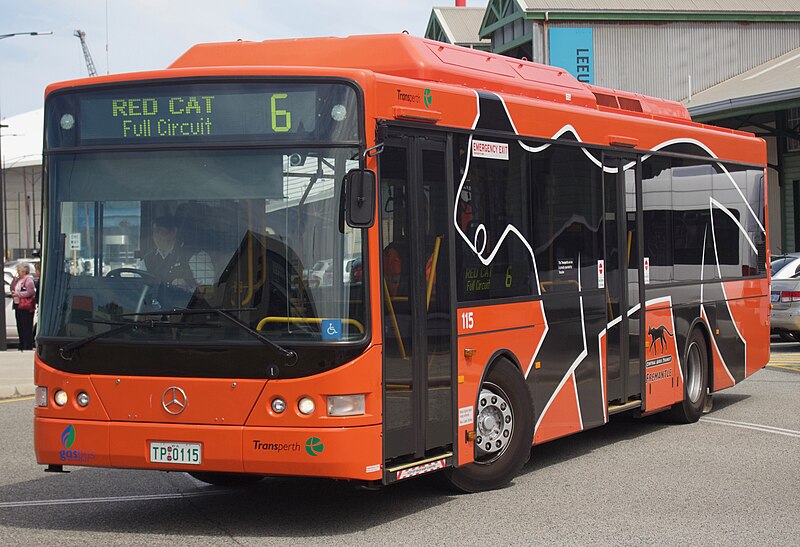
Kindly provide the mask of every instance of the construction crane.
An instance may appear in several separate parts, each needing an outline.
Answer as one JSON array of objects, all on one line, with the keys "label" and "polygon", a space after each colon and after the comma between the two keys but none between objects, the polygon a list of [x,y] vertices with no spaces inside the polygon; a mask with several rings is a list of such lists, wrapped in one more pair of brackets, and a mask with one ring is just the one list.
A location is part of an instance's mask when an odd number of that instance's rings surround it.
[{"label": "construction crane", "polygon": [[87,45],[85,39],[85,32],[78,30],[74,30],[74,36],[79,38],[80,40],[87,67],[88,73],[90,77],[97,76],[97,72],[93,61]]}]

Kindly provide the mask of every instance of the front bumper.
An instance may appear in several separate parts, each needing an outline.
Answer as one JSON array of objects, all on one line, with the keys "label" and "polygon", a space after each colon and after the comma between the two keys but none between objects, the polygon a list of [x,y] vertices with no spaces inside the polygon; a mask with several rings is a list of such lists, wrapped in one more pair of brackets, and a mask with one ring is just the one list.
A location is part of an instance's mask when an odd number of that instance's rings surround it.
[{"label": "front bumper", "polygon": [[[306,476],[373,481],[382,479],[380,425],[344,428],[295,428],[138,423],[80,420],[68,420],[35,417],[34,438],[37,461],[41,464],[70,465],[164,470],[169,471],[204,471]],[[153,463],[149,460],[151,441],[199,443],[202,447],[202,461],[200,465]]]}]

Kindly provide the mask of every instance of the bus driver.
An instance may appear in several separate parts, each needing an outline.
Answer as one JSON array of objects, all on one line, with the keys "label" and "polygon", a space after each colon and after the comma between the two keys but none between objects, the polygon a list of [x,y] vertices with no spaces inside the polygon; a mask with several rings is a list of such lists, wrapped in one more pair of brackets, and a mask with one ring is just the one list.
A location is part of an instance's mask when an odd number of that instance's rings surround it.
[{"label": "bus driver", "polygon": [[175,217],[171,215],[164,215],[155,219],[152,226],[152,231],[155,248],[145,255],[143,259],[143,269],[152,274],[160,280],[172,286],[188,289],[193,289],[200,285],[213,285],[216,280],[213,263],[210,256],[203,250],[192,253],[178,241],[178,225]]}]

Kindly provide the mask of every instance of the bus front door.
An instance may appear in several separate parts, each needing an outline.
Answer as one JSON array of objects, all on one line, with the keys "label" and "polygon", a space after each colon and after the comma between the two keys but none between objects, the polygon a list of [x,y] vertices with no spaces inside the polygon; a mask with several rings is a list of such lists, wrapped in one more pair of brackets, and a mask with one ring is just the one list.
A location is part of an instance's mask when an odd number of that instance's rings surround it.
[{"label": "bus front door", "polygon": [[384,377],[384,447],[385,479],[391,481],[401,477],[401,471],[428,458],[447,457],[453,442],[453,365],[452,361],[453,317],[450,282],[450,251],[448,219],[452,217],[449,193],[446,138],[439,136],[411,135],[392,133],[384,141],[384,149],[378,157],[381,201],[380,228],[383,253],[382,265]]},{"label": "bus front door", "polygon": [[638,236],[641,219],[641,202],[639,184],[641,177],[640,161],[634,156],[611,155],[607,154],[603,157],[604,175],[604,224],[606,279],[605,285],[606,297],[607,329],[606,333],[607,399],[612,409],[625,409],[631,406],[638,406],[642,394],[640,352],[641,335],[640,331],[642,274]]}]

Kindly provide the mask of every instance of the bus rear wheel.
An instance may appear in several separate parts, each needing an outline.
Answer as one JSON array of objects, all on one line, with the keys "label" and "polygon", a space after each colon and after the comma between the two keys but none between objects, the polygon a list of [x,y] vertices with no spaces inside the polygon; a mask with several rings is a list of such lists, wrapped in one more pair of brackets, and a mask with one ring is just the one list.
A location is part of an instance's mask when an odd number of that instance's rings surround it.
[{"label": "bus rear wheel", "polygon": [[491,368],[480,388],[476,409],[475,426],[475,461],[462,467],[446,469],[445,476],[451,486],[460,492],[474,492],[490,490],[504,486],[516,476],[530,457],[534,426],[533,407],[530,394],[520,371],[508,360],[500,359]]},{"label": "bus rear wheel", "polygon": [[684,396],[682,401],[672,406],[670,410],[670,418],[677,423],[692,423],[697,422],[701,415],[703,410],[708,387],[708,354],[705,338],[699,329],[694,329],[688,340],[685,360],[684,383]]},{"label": "bus rear wheel", "polygon": [[226,487],[240,487],[254,484],[262,480],[264,476],[255,474],[233,473],[211,472],[188,472],[189,475],[198,480],[211,485]]}]

